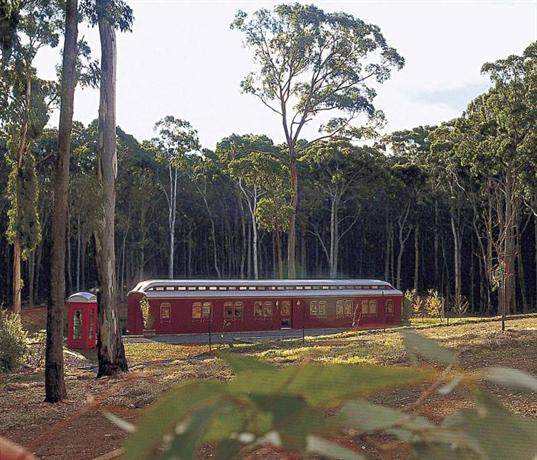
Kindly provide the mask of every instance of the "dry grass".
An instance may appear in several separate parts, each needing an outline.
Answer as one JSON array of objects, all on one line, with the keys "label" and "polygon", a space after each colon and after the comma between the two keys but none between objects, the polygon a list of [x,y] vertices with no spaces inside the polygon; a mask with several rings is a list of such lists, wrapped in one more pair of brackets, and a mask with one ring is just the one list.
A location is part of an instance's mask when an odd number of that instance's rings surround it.
[{"label": "dry grass", "polygon": [[[102,403],[130,421],[136,421],[141,410],[172,385],[196,378],[229,379],[232,375],[230,369],[204,345],[179,345],[156,343],[127,343],[125,349],[132,370],[127,377],[95,380],[91,366],[95,359],[94,353],[85,353],[88,360],[84,369],[84,360],[67,361],[67,383],[69,400],[62,404],[52,406],[44,403],[43,367],[25,370],[0,379],[0,433],[26,445],[56,422],[78,413],[92,399],[103,398]],[[407,362],[399,329],[375,332],[361,331],[307,339],[304,345],[300,339],[266,342],[255,345],[240,345],[233,348],[234,352],[253,356],[278,365],[287,365],[309,361],[340,363],[352,363],[403,364]],[[475,322],[445,327],[437,327],[421,330],[423,334],[437,340],[455,351],[460,357],[462,369],[470,370],[492,365],[513,367],[537,374],[537,361],[534,356],[537,345],[537,317],[508,321],[506,333],[501,333],[499,322]],[[78,458],[84,459],[105,453],[121,446],[125,435],[102,418],[99,413],[94,410],[70,422],[66,428],[39,447],[38,454],[43,458],[71,458],[70,454],[76,450]],[[424,414],[438,420],[469,403],[464,395],[455,393],[448,398],[440,400],[435,397],[421,409]],[[533,396],[493,388],[513,411],[537,417],[537,399]],[[403,388],[389,391],[377,396],[378,402],[398,406],[413,402],[421,389]]]}]

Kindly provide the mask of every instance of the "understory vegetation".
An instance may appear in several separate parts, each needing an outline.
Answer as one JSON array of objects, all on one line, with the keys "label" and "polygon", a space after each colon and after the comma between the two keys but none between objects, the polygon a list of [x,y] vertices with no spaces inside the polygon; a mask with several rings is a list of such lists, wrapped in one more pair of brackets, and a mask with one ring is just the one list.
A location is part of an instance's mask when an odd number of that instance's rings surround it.
[{"label": "understory vegetation", "polygon": [[[107,453],[124,445],[127,434],[122,428],[140,424],[149,407],[157,409],[161,396],[170,390],[179,406],[186,399],[194,404],[192,410],[198,407],[193,394],[187,389],[209,380],[225,386],[236,377],[222,353],[240,361],[241,356],[261,361],[261,367],[268,365],[291,372],[310,366],[350,367],[352,372],[371,372],[370,377],[379,369],[399,369],[411,371],[414,383],[401,385],[384,374],[385,383],[365,389],[357,375],[346,385],[327,385],[324,381],[313,379],[290,396],[302,398],[316,410],[325,404],[310,403],[322,393],[334,394],[345,387],[356,389],[355,397],[372,405],[362,403],[361,410],[372,409],[367,418],[377,421],[382,405],[390,409],[381,427],[340,424],[338,408],[321,409],[323,422],[328,419],[326,431],[312,433],[330,442],[338,443],[357,454],[372,458],[409,457],[412,449],[423,448],[389,433],[397,429],[383,424],[392,423],[397,411],[402,411],[405,423],[421,419],[424,424],[415,441],[432,428],[435,435],[447,436],[441,442],[453,440],[444,430],[457,438],[460,434],[455,427],[446,428],[450,416],[464,408],[463,416],[484,412],[483,408],[488,407],[491,414],[500,418],[499,425],[493,420],[485,432],[489,439],[501,439],[509,449],[509,458],[533,458],[514,448],[499,430],[537,416],[537,401],[533,392],[503,386],[488,380],[490,368],[509,367],[536,375],[537,369],[532,352],[537,344],[537,317],[508,320],[506,332],[500,332],[498,320],[464,319],[468,323],[448,326],[437,318],[416,320],[420,335],[447,349],[447,359],[457,359],[448,372],[434,353],[435,346],[427,342],[427,351],[419,353],[417,362],[407,350],[408,341],[400,330],[347,332],[319,337],[307,337],[304,344],[301,339],[274,340],[219,346],[210,354],[207,345],[178,345],[150,342],[127,341],[125,346],[131,369],[130,375],[117,379],[106,379],[96,385],[94,380],[96,361],[95,351],[85,352],[86,357],[66,354],[66,378],[71,398],[53,414],[42,401],[42,367],[24,368],[3,378],[0,390],[8,392],[0,405],[6,416],[0,424],[1,431],[27,445],[41,432],[47,433],[50,423],[74,416],[68,431],[49,435],[45,444],[35,444],[39,457],[68,459],[69,446],[80,448],[84,459]],[[266,443],[254,447],[251,436],[241,436],[239,444],[233,443],[247,459],[249,454],[274,458],[295,458],[286,438],[280,439],[287,447],[271,446],[276,438],[269,436]],[[216,441],[207,442],[199,436],[195,442],[202,458],[216,456]],[[121,428],[113,428],[96,413],[99,408],[129,422]],[[487,457],[476,455],[467,458],[499,458],[506,453],[506,447],[493,454],[490,446],[485,446]],[[70,433],[83,430],[88,442],[82,445]],[[447,393],[438,390],[459,377],[464,378]],[[163,400],[162,405],[170,409],[175,424],[183,417]],[[265,408],[258,415],[271,424],[271,410]],[[262,374],[253,391],[272,381]],[[444,445],[446,455],[437,458],[452,458],[459,453]],[[148,435],[148,442],[157,445],[160,434]],[[510,413],[496,406],[487,406],[497,399]],[[515,373],[515,383],[522,384],[526,381]],[[489,423],[488,416],[470,423]],[[300,436],[300,431],[291,431],[289,437]],[[437,380],[443,383],[428,391]],[[154,427],[165,426],[159,421]],[[532,439],[530,435],[521,445]],[[63,450],[55,447],[60,442]],[[105,432],[106,442],[101,442]],[[479,443],[487,441],[479,437]]]}]

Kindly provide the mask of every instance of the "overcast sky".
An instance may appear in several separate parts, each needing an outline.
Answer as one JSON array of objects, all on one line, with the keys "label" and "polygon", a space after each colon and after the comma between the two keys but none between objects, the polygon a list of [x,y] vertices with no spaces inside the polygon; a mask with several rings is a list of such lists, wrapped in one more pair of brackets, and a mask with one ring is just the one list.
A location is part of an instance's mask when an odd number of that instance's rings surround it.
[{"label": "overcast sky", "polygon": [[[253,96],[241,94],[239,84],[244,75],[253,69],[251,53],[242,47],[242,38],[239,32],[230,30],[229,26],[238,8],[250,13],[261,7],[269,7],[282,2],[262,1],[235,1],[127,0],[134,10],[135,20],[132,33],[118,34],[117,122],[125,131],[134,135],[140,140],[152,137],[154,123],[165,115],[173,115],[190,121],[198,131],[204,147],[213,148],[218,140],[232,133],[242,134],[249,133],[267,134],[277,142],[283,141],[279,119]],[[480,74],[481,64],[512,54],[520,54],[530,42],[537,40],[537,0],[509,1],[397,1],[317,1],[311,2],[327,11],[344,11],[380,27],[389,44],[397,49],[406,60],[405,67],[379,88],[375,106],[386,113],[388,121],[387,130],[410,128],[422,124],[435,124],[458,115],[470,100],[488,87],[488,79]],[[97,117],[98,95],[97,90],[77,90],[74,118],[86,123]],[[53,78],[55,65],[60,59],[59,50],[41,52],[36,63],[43,78]],[[97,30],[82,28],[80,32],[89,42],[97,58],[100,53]],[[57,124],[57,116],[51,118],[51,124]],[[313,135],[313,128],[305,135]]]}]

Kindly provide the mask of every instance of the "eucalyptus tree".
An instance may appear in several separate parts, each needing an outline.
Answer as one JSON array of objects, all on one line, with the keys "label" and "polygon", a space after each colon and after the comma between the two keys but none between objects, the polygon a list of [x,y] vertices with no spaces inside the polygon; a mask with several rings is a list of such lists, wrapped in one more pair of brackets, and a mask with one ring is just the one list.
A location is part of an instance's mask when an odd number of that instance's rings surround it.
[{"label": "eucalyptus tree", "polygon": [[47,336],[45,360],[45,402],[57,402],[63,400],[67,394],[64,379],[63,348],[63,314],[65,294],[65,259],[67,211],[71,138],[74,104],[74,95],[76,83],[76,66],[78,34],[78,0],[65,0],[65,28],[61,82],[60,115],[58,138],[58,150],[54,188],[54,205],[52,231],[53,241],[51,259],[51,302],[47,310]]},{"label": "eucalyptus tree", "polygon": [[[389,221],[392,216],[396,221],[399,250],[397,257],[397,271],[396,278],[400,280],[401,260],[407,240],[413,232],[414,240],[414,263],[413,286],[417,292],[420,286],[419,278],[420,270],[420,236],[421,226],[425,224],[429,216],[421,216],[433,201],[437,198],[437,181],[443,183],[438,177],[432,178],[430,153],[431,143],[431,134],[435,128],[431,126],[419,126],[412,129],[393,132],[383,137],[379,144],[390,158],[392,166],[397,165],[396,169],[392,170],[398,177],[402,172],[410,182],[406,184],[407,191],[411,191],[410,196],[414,201],[407,201],[401,209],[398,197],[408,196],[404,193],[400,195],[398,191],[393,198],[397,205],[392,209],[386,207],[387,212],[394,215],[387,218],[389,226],[393,226],[393,222]],[[439,232],[435,228],[434,235],[434,245],[435,268],[438,264]],[[438,212],[438,204],[433,204],[437,214]],[[402,167],[408,169],[403,173]],[[435,213],[435,223],[438,217]],[[412,169],[413,174],[408,174]]]},{"label": "eucalyptus tree", "polygon": [[246,205],[250,221],[252,236],[251,242],[254,278],[258,280],[259,274],[258,241],[257,211],[259,200],[270,192],[272,184],[271,174],[276,173],[281,167],[281,158],[279,150],[267,136],[250,134],[240,136],[234,134],[217,143],[216,154],[221,162],[226,165],[226,171],[236,184],[241,195]]},{"label": "eucalyptus tree", "polygon": [[[297,162],[305,147],[319,140],[350,132],[351,122],[363,113],[371,119],[379,115],[372,104],[377,91],[367,81],[383,82],[390,77],[391,69],[400,69],[405,62],[396,50],[388,45],[378,26],[369,24],[346,13],[327,13],[314,6],[295,3],[278,5],[271,11],[265,9],[257,10],[250,19],[242,10],[238,12],[231,26],[243,33],[246,46],[253,50],[254,60],[259,69],[245,77],[241,84],[243,92],[255,95],[270,110],[278,116],[282,124],[289,160],[292,206],[288,228],[288,276],[293,279],[296,275],[296,226],[299,203],[299,178]],[[336,115],[321,126],[319,137],[301,145],[299,141],[306,126],[312,121],[330,113]]]},{"label": "eucalyptus tree", "polygon": [[121,0],[96,0],[93,10],[90,6],[86,11],[93,23],[98,25],[101,49],[100,95],[96,155],[97,159],[97,175],[102,193],[102,213],[96,227],[95,235],[97,272],[99,284],[98,301],[98,316],[99,320],[98,337],[98,358],[99,362],[98,377],[115,374],[128,370],[119,324],[117,301],[115,242],[115,216],[117,167],[116,130],[116,76],[117,68],[116,27],[122,31],[130,30],[132,22],[132,9]]},{"label": "eucalyptus tree", "polygon": [[368,199],[383,182],[386,175],[381,167],[382,161],[377,150],[366,146],[358,147],[345,140],[333,139],[320,142],[307,149],[302,159],[308,168],[308,183],[315,200],[314,206],[321,210],[325,210],[325,201],[329,210],[329,239],[328,243],[318,225],[314,224],[312,232],[318,240],[325,255],[329,266],[329,276],[334,279],[338,273],[338,260],[340,242],[359,221],[361,204]]},{"label": "eucalyptus tree", "polygon": [[187,166],[189,169],[189,176],[198,195],[202,201],[210,223],[210,237],[212,248],[213,267],[219,280],[222,276],[218,260],[218,247],[215,218],[215,211],[211,205],[218,205],[221,190],[220,189],[221,181],[223,173],[222,169],[223,165],[219,161],[215,153],[207,149],[203,149],[202,155],[195,154],[187,156]]},{"label": "eucalyptus tree", "polygon": [[31,145],[40,134],[48,120],[49,111],[56,98],[56,88],[54,83],[39,78],[33,65],[34,60],[39,50],[48,46],[53,47],[57,46],[62,23],[61,11],[56,3],[42,0],[30,0],[21,3],[9,1],[1,23],[8,36],[2,45],[2,58],[0,102],[0,131],[7,140],[8,156],[11,170],[8,181],[7,192],[11,207],[8,212],[9,224],[7,232],[9,242],[13,245],[13,310],[19,313],[21,308],[21,260],[26,259],[39,242],[41,235],[39,219],[36,207],[38,193],[37,180],[35,172],[35,159],[31,151]]},{"label": "eucalyptus tree", "polygon": [[155,124],[158,137],[153,139],[153,143],[157,150],[157,159],[167,168],[167,187],[163,186],[162,190],[165,196],[168,207],[169,254],[168,277],[172,279],[174,275],[175,243],[175,232],[177,213],[178,180],[180,175],[180,171],[185,168],[186,155],[191,152],[198,151],[200,146],[197,132],[188,121],[183,120],[170,116],[166,116]]},{"label": "eucalyptus tree", "polygon": [[273,270],[280,280],[284,278],[284,265],[282,257],[282,235],[288,232],[289,215],[292,211],[291,204],[291,192],[288,179],[289,173],[287,165],[281,162],[272,162],[273,173],[270,182],[270,187],[265,195],[262,196],[257,203],[255,217],[256,222],[259,229],[269,232],[273,232],[274,238],[274,246],[275,258],[277,265]]},{"label": "eucalyptus tree", "polygon": [[258,206],[261,199],[270,194],[273,189],[273,182],[282,170],[282,163],[265,152],[254,151],[247,156],[231,161],[228,166],[229,173],[237,182],[238,186],[244,197],[250,217],[252,231],[253,269],[255,279],[259,279],[258,234]]}]

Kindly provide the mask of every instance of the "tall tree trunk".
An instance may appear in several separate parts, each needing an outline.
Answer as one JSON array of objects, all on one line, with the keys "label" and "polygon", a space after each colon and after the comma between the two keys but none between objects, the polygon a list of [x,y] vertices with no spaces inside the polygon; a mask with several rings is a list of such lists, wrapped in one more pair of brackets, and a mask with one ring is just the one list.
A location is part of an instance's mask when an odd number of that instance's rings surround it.
[{"label": "tall tree trunk", "polygon": [[32,251],[28,258],[28,306],[33,307],[34,305],[34,294],[35,272],[35,251]]},{"label": "tall tree trunk", "polygon": [[221,274],[218,263],[217,245],[216,236],[215,224],[214,220],[208,201],[206,197],[206,190],[204,195],[203,193],[203,199],[211,225],[211,238],[212,242],[213,264],[214,268],[217,275],[218,279],[221,279]]},{"label": "tall tree trunk", "polygon": [[21,268],[22,257],[21,254],[21,245],[20,241],[17,237],[13,243],[13,275],[12,279],[13,305],[13,312],[17,314],[21,314],[22,300],[21,293],[22,289]]},{"label": "tall tree trunk", "polygon": [[176,211],[177,187],[178,171],[170,166],[169,167],[170,195],[169,200],[169,254],[168,277],[173,280],[174,274],[175,243],[175,233]]},{"label": "tall tree trunk", "polygon": [[72,276],[72,268],[71,245],[71,219],[69,215],[69,211],[67,207],[67,213],[66,224],[67,228],[66,233],[67,247],[66,245],[67,253],[67,283],[68,293],[72,290],[73,283]]},{"label": "tall tree trunk", "polygon": [[108,0],[97,0],[98,22],[101,46],[101,75],[97,149],[98,169],[98,177],[103,191],[104,207],[102,216],[97,223],[97,228],[95,233],[97,273],[99,282],[98,305],[99,328],[98,333],[98,377],[117,374],[128,369],[119,323],[115,274],[114,226],[115,220],[115,186],[117,171],[116,130],[116,42],[115,31],[110,21],[112,3]]},{"label": "tall tree trunk", "polygon": [[419,260],[420,256],[419,249],[419,224],[416,224],[414,235],[414,253],[415,257],[414,264],[414,289],[416,293],[419,292]]},{"label": "tall tree trunk", "polygon": [[534,306],[537,307],[537,215],[534,215],[533,219],[534,223],[534,276],[535,274],[534,281]]},{"label": "tall tree trunk", "polygon": [[462,277],[461,273],[460,250],[461,242],[460,229],[454,218],[453,213],[450,220],[453,237],[454,245],[453,251],[454,269],[455,302],[459,302],[461,299],[461,283]]},{"label": "tall tree trunk", "polygon": [[252,237],[253,259],[253,267],[254,279],[259,279],[259,266],[258,243],[258,231],[256,223],[255,215],[253,212],[251,217],[252,233]]},{"label": "tall tree trunk", "polygon": [[434,208],[434,240],[433,244],[434,264],[434,286],[438,286],[439,282],[438,278],[439,270],[439,237],[440,228],[439,223],[439,218],[438,203],[435,199]]},{"label": "tall tree trunk", "polygon": [[79,292],[80,290],[80,281],[81,259],[81,235],[80,220],[80,216],[77,216],[77,250],[76,273],[76,291]]},{"label": "tall tree trunk", "polygon": [[388,212],[386,212],[385,217],[385,239],[384,262],[384,278],[386,281],[390,281],[389,271],[390,265],[389,260],[390,262],[390,238],[389,221]]},{"label": "tall tree trunk", "polygon": [[337,197],[332,197],[331,202],[330,227],[330,245],[329,268],[329,274],[330,278],[335,278],[337,273],[337,243],[339,239],[338,230],[338,201]]},{"label": "tall tree trunk", "polygon": [[36,257],[36,265],[35,286],[34,295],[37,302],[39,302],[40,294],[40,285],[41,273],[44,244],[42,242],[38,247]]},{"label": "tall tree trunk", "polygon": [[51,294],[51,302],[47,310],[47,334],[45,360],[45,402],[57,402],[62,400],[67,396],[64,378],[63,345],[63,317],[65,294],[65,255],[68,197],[70,151],[75,88],[76,84],[76,66],[78,23],[78,7],[77,0],[66,0],[66,18],[61,87],[61,104],[58,137],[58,152],[55,170],[54,199],[54,207],[52,221]]},{"label": "tall tree trunk", "polygon": [[296,154],[293,147],[289,148],[290,162],[290,168],[291,186],[292,194],[291,211],[289,215],[288,242],[287,248],[288,270],[288,278],[292,279],[296,278],[296,219],[298,211],[298,195],[299,191],[298,184],[298,175]]},{"label": "tall tree trunk", "polygon": [[[300,240],[301,248],[300,254],[301,260],[301,269],[300,273],[302,278],[306,278],[307,276],[307,247],[306,232],[304,228],[302,226],[301,232],[301,236]],[[283,274],[279,277],[283,279]],[[282,271],[283,269],[283,264],[282,266]],[[280,236],[281,238],[281,233]]]},{"label": "tall tree trunk", "polygon": [[397,259],[396,289],[401,289],[401,281],[402,259],[405,247],[406,241],[407,241],[411,231],[411,227],[409,226],[408,230],[405,230],[406,223],[408,219],[410,208],[411,203],[409,202],[406,206],[402,214],[398,218],[398,223],[399,231],[398,231],[399,249]]},{"label": "tall tree trunk", "polygon": [[281,249],[281,233],[280,231],[276,231],[275,239],[276,245],[275,249],[277,254],[278,276],[279,279],[283,279],[284,274],[283,271],[283,263]]}]

